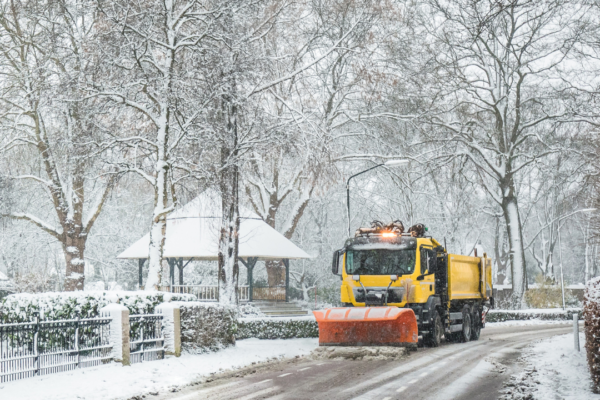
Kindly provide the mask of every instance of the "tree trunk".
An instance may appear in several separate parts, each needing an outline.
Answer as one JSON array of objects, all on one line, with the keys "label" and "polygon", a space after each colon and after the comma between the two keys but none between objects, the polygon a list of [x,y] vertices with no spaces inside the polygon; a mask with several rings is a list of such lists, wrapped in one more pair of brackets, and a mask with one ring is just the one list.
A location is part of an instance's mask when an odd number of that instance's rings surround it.
[{"label": "tree trunk", "polygon": [[76,232],[68,236],[65,234],[65,239],[62,245],[66,263],[65,283],[64,287],[65,291],[82,291],[84,288],[85,273],[84,269],[85,263],[84,258],[84,254],[86,243],[86,238],[80,236],[79,232]]},{"label": "tree trunk", "polygon": [[168,119],[168,111],[165,120],[165,124],[160,128],[157,136],[158,154],[156,165],[155,198],[152,222],[150,232],[149,257],[149,271],[145,287],[146,290],[159,290],[162,278],[162,264],[165,240],[166,238],[166,223],[168,211],[167,207],[168,203],[168,165],[167,161],[168,133],[168,129],[166,122]]},{"label": "tree trunk", "polygon": [[304,301],[309,302],[310,300],[309,294],[308,291],[310,290],[307,286],[304,279],[303,279],[302,283],[303,299]]},{"label": "tree trunk", "polygon": [[503,198],[502,207],[505,219],[508,238],[511,269],[512,285],[513,286],[512,301],[515,308],[520,308],[522,307],[526,284],[526,267],[521,225],[517,201],[515,197],[512,196]]},{"label": "tree trunk", "polygon": [[222,99],[222,106],[226,120],[226,128],[224,142],[221,149],[221,160],[220,187],[222,206],[222,216],[218,258],[220,283],[219,302],[223,304],[237,304],[238,298],[237,294],[239,275],[238,255],[239,245],[239,227],[240,223],[239,214],[239,173],[237,163],[238,150],[237,125],[237,108],[230,99]]},{"label": "tree trunk", "polygon": [[285,267],[282,261],[266,261],[265,264],[266,269],[268,278],[268,287],[276,287],[281,286],[285,284]]}]

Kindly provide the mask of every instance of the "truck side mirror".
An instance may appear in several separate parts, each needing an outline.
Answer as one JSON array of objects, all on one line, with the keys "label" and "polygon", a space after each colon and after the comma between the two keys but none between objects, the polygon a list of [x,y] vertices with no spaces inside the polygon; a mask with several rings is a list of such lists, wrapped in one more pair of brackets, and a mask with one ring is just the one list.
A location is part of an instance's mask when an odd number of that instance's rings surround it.
[{"label": "truck side mirror", "polygon": [[343,256],[345,252],[343,249],[341,250],[336,250],[333,255],[332,266],[332,273],[335,275],[341,275],[340,268],[340,260]]}]

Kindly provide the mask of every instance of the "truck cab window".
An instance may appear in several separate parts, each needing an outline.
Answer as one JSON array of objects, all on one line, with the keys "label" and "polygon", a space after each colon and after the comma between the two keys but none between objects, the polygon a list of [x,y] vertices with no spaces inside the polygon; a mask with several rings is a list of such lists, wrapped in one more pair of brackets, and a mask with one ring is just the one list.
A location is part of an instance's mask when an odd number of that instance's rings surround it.
[{"label": "truck cab window", "polygon": [[376,249],[371,250],[348,250],[346,257],[346,273],[354,275],[403,275],[414,273],[416,258],[416,249],[400,249],[396,250]]}]

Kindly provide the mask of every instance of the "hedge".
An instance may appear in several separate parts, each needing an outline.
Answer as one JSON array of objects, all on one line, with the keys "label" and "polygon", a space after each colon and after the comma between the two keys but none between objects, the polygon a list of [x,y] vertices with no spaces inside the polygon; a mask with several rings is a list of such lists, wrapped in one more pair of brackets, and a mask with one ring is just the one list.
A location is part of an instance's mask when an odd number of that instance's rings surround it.
[{"label": "hedge", "polygon": [[0,301],[0,323],[15,323],[32,321],[36,315],[45,320],[73,319],[78,316],[82,318],[92,318],[99,315],[99,310],[110,303],[120,303],[129,309],[130,314],[148,314],[153,313],[156,306],[161,303],[172,301],[192,301],[196,299],[194,295],[143,291],[101,291],[97,292],[66,292],[30,294],[24,293],[10,295]]},{"label": "hedge", "polygon": [[596,277],[589,281],[586,286],[584,297],[584,330],[586,338],[586,345],[587,359],[592,381],[592,389],[594,393],[600,393],[600,342],[598,339],[600,336],[600,277]]},{"label": "hedge", "polygon": [[237,315],[238,311],[235,307],[226,306],[216,303],[194,302],[180,302],[174,303],[180,306],[181,314],[181,336],[182,350],[185,352],[195,354],[218,350],[235,345],[237,325]]},{"label": "hedge", "polygon": [[268,318],[246,319],[239,319],[236,337],[238,340],[247,338],[270,339],[312,338],[316,338],[319,334],[317,322],[311,318]]},{"label": "hedge", "polygon": [[574,312],[582,314],[582,309],[574,309],[576,308],[564,310],[560,309],[549,309],[537,310],[533,309],[529,310],[491,310],[486,316],[486,322],[499,322],[517,320],[572,320]]}]

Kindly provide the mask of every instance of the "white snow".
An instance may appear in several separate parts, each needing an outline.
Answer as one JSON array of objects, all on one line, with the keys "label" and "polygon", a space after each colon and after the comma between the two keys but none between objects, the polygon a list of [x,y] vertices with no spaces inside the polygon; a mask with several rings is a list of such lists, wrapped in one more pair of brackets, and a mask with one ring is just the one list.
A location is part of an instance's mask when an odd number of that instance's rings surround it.
[{"label": "white snow", "polygon": [[251,339],[238,341],[236,346],[218,352],[198,355],[183,355],[179,358],[169,357],[164,360],[155,361],[124,367],[114,363],[108,365],[49,375],[7,383],[0,384],[0,399],[39,400],[55,400],[78,399],[93,400],[126,399],[151,392],[164,392],[174,387],[185,385],[211,373],[246,366],[254,362],[266,361],[273,358],[284,357],[289,358],[309,353],[318,346],[318,339],[265,340]]},{"label": "white snow", "polygon": [[[530,349],[526,351],[524,357],[529,366],[523,372],[512,377],[512,382],[525,391],[517,397],[513,386],[507,390],[507,399],[519,398],[548,399],[584,399],[588,400],[600,399],[600,395],[593,394],[590,387],[591,381],[586,359],[585,347],[585,335],[580,331],[581,352],[574,351],[573,334],[555,336],[532,345]],[[531,393],[531,397],[526,396]]]}]

